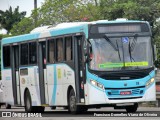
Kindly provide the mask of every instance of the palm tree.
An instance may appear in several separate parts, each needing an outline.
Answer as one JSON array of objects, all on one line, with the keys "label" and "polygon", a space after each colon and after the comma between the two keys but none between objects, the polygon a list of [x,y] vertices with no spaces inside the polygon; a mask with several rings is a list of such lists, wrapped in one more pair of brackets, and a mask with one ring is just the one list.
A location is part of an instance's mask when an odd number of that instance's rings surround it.
[{"label": "palm tree", "polygon": [[9,10],[4,11],[0,10],[0,28],[3,28],[7,30],[7,34],[9,34],[11,29],[12,29],[13,25],[14,24],[20,22],[22,18],[25,18],[23,17],[27,14],[26,13],[25,11],[21,12],[19,12],[19,6],[16,7],[14,11],[12,11],[12,7],[10,6]]}]

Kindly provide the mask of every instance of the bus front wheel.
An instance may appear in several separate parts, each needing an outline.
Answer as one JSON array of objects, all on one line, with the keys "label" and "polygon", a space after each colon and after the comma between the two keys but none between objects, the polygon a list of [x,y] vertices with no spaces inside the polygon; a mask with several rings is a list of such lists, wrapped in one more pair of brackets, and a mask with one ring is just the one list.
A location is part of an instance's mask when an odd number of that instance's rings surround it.
[{"label": "bus front wheel", "polygon": [[133,104],[135,105],[130,106],[126,106],[126,110],[128,113],[132,113],[136,112],[138,107],[138,103]]},{"label": "bus front wheel", "polygon": [[69,98],[69,104],[68,102],[69,106],[68,108],[71,113],[74,114],[78,113],[80,110],[78,105],[76,105],[76,98],[74,90],[73,89],[70,91]]}]

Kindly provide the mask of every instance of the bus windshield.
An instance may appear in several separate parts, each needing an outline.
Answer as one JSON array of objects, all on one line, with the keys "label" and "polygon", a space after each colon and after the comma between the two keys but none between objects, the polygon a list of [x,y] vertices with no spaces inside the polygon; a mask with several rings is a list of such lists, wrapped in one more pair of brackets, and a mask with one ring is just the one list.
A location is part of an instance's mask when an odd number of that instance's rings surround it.
[{"label": "bus windshield", "polygon": [[122,37],[102,38],[90,39],[91,46],[92,52],[91,50],[92,58],[89,64],[90,68],[90,69],[100,71],[112,71],[125,69],[126,70],[143,69],[147,68],[152,67],[153,63],[152,50],[151,41],[151,37],[144,37],[136,36],[138,37],[132,36],[134,37]]}]

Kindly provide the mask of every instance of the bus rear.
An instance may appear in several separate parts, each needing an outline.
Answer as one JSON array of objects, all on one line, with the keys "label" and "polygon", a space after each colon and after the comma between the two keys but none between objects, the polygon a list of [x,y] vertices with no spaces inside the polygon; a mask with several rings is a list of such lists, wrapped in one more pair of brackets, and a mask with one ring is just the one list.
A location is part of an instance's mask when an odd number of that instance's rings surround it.
[{"label": "bus rear", "polygon": [[107,104],[114,106],[116,108],[125,108],[129,112],[135,112],[138,106],[138,102],[151,101],[156,101],[155,90],[155,74],[153,62],[153,47],[151,39],[151,30],[148,22],[136,21],[113,21],[111,22],[109,21],[105,23],[99,23],[89,26],[88,52],[87,83],[86,87],[88,92],[88,104],[95,104],[103,106]]}]

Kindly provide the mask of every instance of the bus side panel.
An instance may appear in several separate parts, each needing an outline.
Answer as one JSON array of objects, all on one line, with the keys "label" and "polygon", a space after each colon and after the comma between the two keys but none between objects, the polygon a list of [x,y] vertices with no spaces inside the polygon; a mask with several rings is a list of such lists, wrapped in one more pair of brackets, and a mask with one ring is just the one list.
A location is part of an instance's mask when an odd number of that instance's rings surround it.
[{"label": "bus side panel", "polygon": [[56,96],[55,104],[58,105],[63,105],[63,102],[67,101],[64,99],[64,94],[65,94],[63,90],[63,87],[62,87],[64,80],[63,82],[64,78],[64,67],[63,69],[64,65],[62,64],[57,64],[55,68],[56,68],[56,81],[57,85]]},{"label": "bus side panel", "polygon": [[84,92],[88,95],[85,97],[86,104],[103,104],[101,103],[105,104],[106,103],[105,96],[105,92],[102,90],[98,89],[92,85],[87,81],[86,84],[85,91],[86,89],[88,90]]},{"label": "bus side panel", "polygon": [[2,70],[2,78],[4,86],[3,90],[4,94],[4,101],[9,104],[12,105],[14,105],[13,92],[12,82],[12,78],[11,69],[5,69],[7,70]]},{"label": "bus side panel", "polygon": [[29,78],[31,83],[30,90],[29,88],[31,95],[32,93],[31,97],[32,95],[32,105],[35,106],[41,106],[40,92],[39,83],[39,74],[38,67],[36,66],[32,67],[31,67],[27,70],[29,70]]},{"label": "bus side panel", "polygon": [[3,94],[4,96],[3,89],[4,88],[3,85],[4,87],[3,82],[4,84],[3,80],[0,80],[0,103],[4,103],[4,99]]},{"label": "bus side panel", "polygon": [[88,92],[89,92],[88,88],[88,84],[87,81],[85,85],[84,83],[84,91],[85,97],[84,95],[85,99],[85,105],[89,105],[89,97]]},{"label": "bus side panel", "polygon": [[21,105],[24,106],[25,106],[24,101],[24,94],[26,88],[28,88],[24,85],[21,85],[20,89],[21,91]]},{"label": "bus side panel", "polygon": [[156,87],[155,82],[147,89],[146,90],[146,91],[144,95],[145,99],[145,101],[156,101]]},{"label": "bus side panel", "polygon": [[47,75],[45,76],[47,76],[48,88],[48,93],[49,105],[53,105],[54,103],[53,102],[55,101],[52,101],[53,88],[54,84],[54,74],[55,70],[54,72],[54,66],[52,65],[48,65],[50,66],[46,66]]},{"label": "bus side panel", "polygon": [[39,79],[38,75],[38,71],[37,73],[38,69],[37,66],[32,67],[27,68],[28,70],[28,75],[20,75],[21,93],[21,101],[23,106],[24,104],[24,95],[25,89],[28,89],[30,93],[32,101],[32,105],[35,106],[40,106],[41,104],[40,98],[39,83],[38,79]]},{"label": "bus side panel", "polygon": [[[27,86],[27,87],[26,86],[23,86],[21,87],[21,92],[23,93],[21,94],[22,97],[21,98],[22,98],[21,104],[22,103],[22,106],[24,106],[24,93],[26,88],[27,88],[29,91],[30,92],[31,98],[32,99],[32,106],[41,106],[41,104],[40,104],[40,99],[39,100],[37,100],[37,95],[35,94],[37,90],[37,88],[39,89],[39,87],[38,86],[35,87],[35,86]],[[37,87],[37,88],[36,87]],[[23,96],[22,95],[23,95]]]},{"label": "bus side panel", "polygon": [[57,95],[56,104],[59,105],[67,105],[67,95],[68,87],[71,86],[72,86],[76,94],[75,85],[75,79],[74,72],[68,65],[64,64],[59,64],[57,65],[56,66],[57,82],[57,89],[58,87],[57,92],[62,95],[60,96]]},{"label": "bus side panel", "polygon": [[49,104],[52,106],[53,105],[57,106],[55,105],[65,105],[66,107],[67,103],[67,91],[69,86],[72,86],[75,91],[75,80],[74,71],[68,66],[64,64],[58,64],[56,65],[48,65],[47,68],[47,74],[48,88],[49,100]]},{"label": "bus side panel", "polygon": [[62,68],[64,68],[64,77],[63,90],[65,94],[64,95],[64,100],[66,101],[65,105],[68,105],[67,100],[67,94],[69,86],[72,86],[75,92],[76,95],[75,81],[75,71],[67,65],[66,65]]}]

